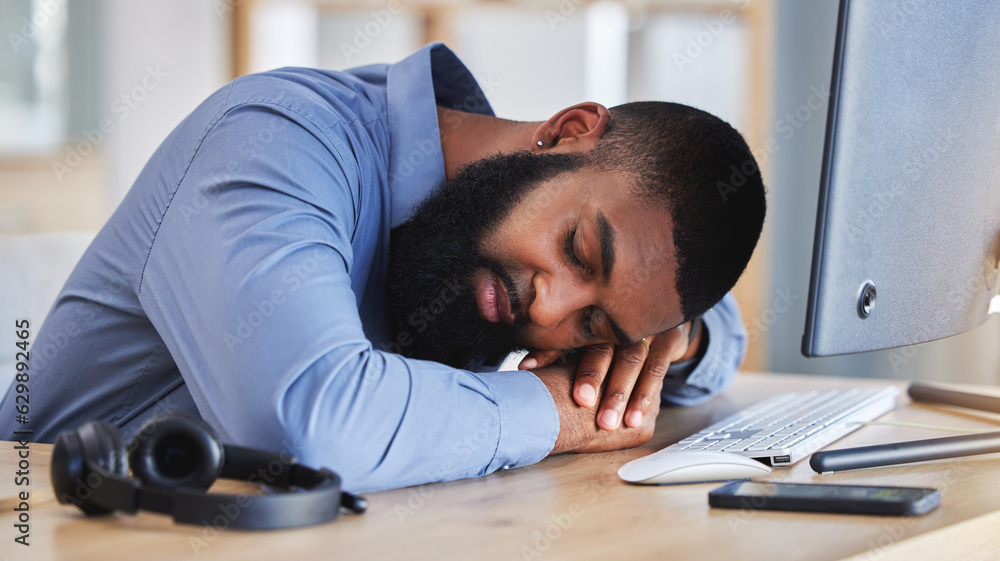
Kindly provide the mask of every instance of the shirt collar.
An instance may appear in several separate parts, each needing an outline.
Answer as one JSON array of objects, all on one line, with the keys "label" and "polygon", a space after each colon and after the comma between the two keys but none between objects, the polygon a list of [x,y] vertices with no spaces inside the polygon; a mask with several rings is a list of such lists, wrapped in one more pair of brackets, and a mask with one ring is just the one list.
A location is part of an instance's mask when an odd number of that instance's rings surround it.
[{"label": "shirt collar", "polygon": [[407,219],[416,206],[444,181],[445,173],[436,106],[493,116],[494,112],[472,74],[451,50],[441,43],[431,43],[389,68],[387,78],[387,116],[390,139],[389,168],[389,187],[391,195],[391,227],[395,228]]}]

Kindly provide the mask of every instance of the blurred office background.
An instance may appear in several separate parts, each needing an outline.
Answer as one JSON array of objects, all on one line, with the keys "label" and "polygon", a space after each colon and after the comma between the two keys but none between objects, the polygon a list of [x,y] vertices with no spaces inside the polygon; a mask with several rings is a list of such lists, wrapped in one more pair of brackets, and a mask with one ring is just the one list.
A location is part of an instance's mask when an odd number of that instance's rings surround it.
[{"label": "blurred office background", "polygon": [[114,209],[150,155],[170,130],[206,96],[239,75],[292,64],[338,69],[372,63],[397,61],[428,41],[445,41],[475,73],[499,115],[522,120],[544,119],[558,109],[586,99],[610,105],[645,99],[679,101],[716,113],[743,132],[764,170],[770,205],[764,237],[749,270],[736,290],[753,343],[743,369],[991,383],[1000,382],[1000,322],[995,318],[976,330],[950,339],[909,348],[828,359],[804,359],[800,354],[838,2],[833,0],[10,0],[0,2],[0,237],[39,232],[97,231]]}]

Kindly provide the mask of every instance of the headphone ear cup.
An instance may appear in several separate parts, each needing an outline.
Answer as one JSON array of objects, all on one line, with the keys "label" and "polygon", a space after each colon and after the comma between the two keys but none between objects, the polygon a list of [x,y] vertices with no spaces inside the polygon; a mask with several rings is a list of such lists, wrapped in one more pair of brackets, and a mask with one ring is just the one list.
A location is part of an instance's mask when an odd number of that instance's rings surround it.
[{"label": "headphone ear cup", "polygon": [[165,488],[178,487],[187,487],[205,490],[211,486],[221,473],[224,460],[223,446],[212,428],[199,419],[178,415],[169,415],[150,419],[141,427],[130,445],[131,450],[129,460],[133,473],[145,486]]},{"label": "headphone ear cup", "polygon": [[100,484],[99,474],[93,472],[90,466],[95,465],[110,473],[126,477],[127,471],[125,446],[119,430],[113,425],[100,421],[93,421],[82,426],[75,432],[65,432],[59,435],[54,446],[50,471],[54,492],[60,503],[74,503],[88,515],[110,514],[114,510],[93,504],[88,500],[94,491],[91,487]]},{"label": "headphone ear cup", "polygon": [[94,421],[79,429],[85,431],[92,431],[99,447],[99,452],[93,459],[98,465],[110,473],[126,477],[128,473],[127,454],[125,443],[119,428],[112,424],[101,421]]}]

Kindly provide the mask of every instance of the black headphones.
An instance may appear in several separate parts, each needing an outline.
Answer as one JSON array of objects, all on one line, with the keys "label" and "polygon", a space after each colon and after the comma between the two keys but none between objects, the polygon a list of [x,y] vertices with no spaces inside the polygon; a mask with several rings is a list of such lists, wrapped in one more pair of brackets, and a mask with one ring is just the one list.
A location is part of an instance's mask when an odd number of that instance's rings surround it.
[{"label": "black headphones", "polygon": [[[141,509],[172,515],[176,522],[209,525],[219,528],[264,529],[291,528],[335,520],[341,507],[360,514],[368,506],[364,498],[341,492],[339,475],[325,468],[317,470],[298,464],[294,457],[232,445],[223,445],[212,428],[200,419],[175,414],[151,419],[142,425],[134,439],[127,446],[117,426],[101,421],[91,421],[75,431],[63,432],[58,436],[52,453],[51,478],[55,496],[61,504],[75,504],[88,515],[108,514],[116,510],[134,513]],[[206,493],[207,488],[219,477],[266,484],[286,489],[291,492],[259,495]],[[130,466],[134,477],[127,475]]]}]

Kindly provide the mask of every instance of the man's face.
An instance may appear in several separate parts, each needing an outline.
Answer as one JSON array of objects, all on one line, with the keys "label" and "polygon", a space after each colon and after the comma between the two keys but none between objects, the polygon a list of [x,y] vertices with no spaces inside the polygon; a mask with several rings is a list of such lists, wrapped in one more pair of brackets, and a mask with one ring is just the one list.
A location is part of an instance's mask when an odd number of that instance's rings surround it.
[{"label": "man's face", "polygon": [[[534,155],[526,152],[493,157],[470,165],[427,200],[407,223],[393,231],[388,290],[394,337],[406,355],[462,367],[477,359],[491,364],[515,349],[566,350],[607,342],[626,346],[682,323],[680,300],[676,290],[670,214],[664,205],[633,195],[631,176],[583,167],[566,171],[558,156]],[[548,177],[540,181],[523,180],[540,175]]]}]

